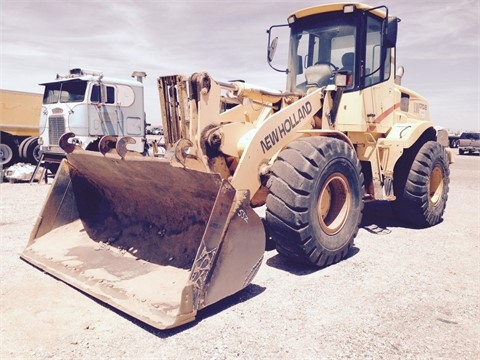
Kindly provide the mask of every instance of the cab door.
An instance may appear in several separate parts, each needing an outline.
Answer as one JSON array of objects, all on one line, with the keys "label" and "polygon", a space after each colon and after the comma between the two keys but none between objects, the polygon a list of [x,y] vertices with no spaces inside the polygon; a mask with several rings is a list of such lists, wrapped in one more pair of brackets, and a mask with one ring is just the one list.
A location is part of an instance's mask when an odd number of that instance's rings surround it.
[{"label": "cab door", "polygon": [[365,37],[365,55],[361,67],[361,78],[363,90],[362,90],[368,130],[372,132],[385,133],[393,125],[393,115],[394,111],[400,104],[395,104],[394,85],[392,71],[392,49],[386,48],[382,48],[382,20],[372,14],[367,14]]}]

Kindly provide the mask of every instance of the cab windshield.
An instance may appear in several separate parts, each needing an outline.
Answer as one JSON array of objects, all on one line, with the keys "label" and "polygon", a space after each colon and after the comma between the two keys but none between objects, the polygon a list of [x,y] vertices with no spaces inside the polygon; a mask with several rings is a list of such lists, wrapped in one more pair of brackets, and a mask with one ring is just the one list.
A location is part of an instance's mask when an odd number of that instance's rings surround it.
[{"label": "cab windshield", "polygon": [[[340,70],[347,70],[353,73],[355,67],[356,39],[356,21],[353,13],[346,14],[342,12],[315,15],[310,17],[297,19],[291,26],[290,57],[288,81],[289,90],[304,92],[310,87],[319,87],[327,85],[332,79],[333,71]],[[354,87],[353,82],[349,87]]]},{"label": "cab windshield", "polygon": [[65,103],[76,102],[83,102],[85,98],[85,94],[87,86],[87,81],[81,80],[72,80],[68,81],[43,84],[45,87],[43,99],[43,104]]}]

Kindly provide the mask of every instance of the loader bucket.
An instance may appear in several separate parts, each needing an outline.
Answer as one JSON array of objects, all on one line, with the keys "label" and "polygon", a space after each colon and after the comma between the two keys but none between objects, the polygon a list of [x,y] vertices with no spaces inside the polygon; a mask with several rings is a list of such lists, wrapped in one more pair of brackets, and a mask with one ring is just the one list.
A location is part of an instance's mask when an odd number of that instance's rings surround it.
[{"label": "loader bucket", "polygon": [[63,161],[21,258],[50,274],[92,296],[158,329],[171,328],[194,320],[198,310],[239,291],[250,283],[262,261],[265,245],[265,234],[261,220],[250,206],[248,192],[235,189],[218,175],[174,166],[166,159],[135,157],[122,159],[115,155],[84,151],[73,152]]}]

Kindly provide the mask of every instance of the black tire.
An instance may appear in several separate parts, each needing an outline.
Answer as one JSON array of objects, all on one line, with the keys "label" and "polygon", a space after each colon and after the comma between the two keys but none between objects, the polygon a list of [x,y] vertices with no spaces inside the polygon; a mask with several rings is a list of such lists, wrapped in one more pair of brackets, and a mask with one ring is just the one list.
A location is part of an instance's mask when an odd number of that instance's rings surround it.
[{"label": "black tire", "polygon": [[35,146],[32,153],[33,154],[34,162],[35,166],[40,161],[41,157],[41,146],[38,142],[38,138],[37,138]]},{"label": "black tire", "polygon": [[338,139],[321,137],[306,137],[293,142],[281,152],[271,169],[271,175],[267,184],[269,191],[266,202],[266,222],[278,252],[300,262],[321,267],[338,262],[346,257],[358,231],[362,217],[364,186],[360,163],[354,150],[346,143]]},{"label": "black tire", "polygon": [[39,138],[35,137],[29,141],[25,151],[26,153],[26,157],[27,161],[34,165],[36,165],[38,162],[40,158],[40,146],[38,143],[38,139]]},{"label": "black tire", "polygon": [[448,160],[443,146],[435,141],[427,141],[419,150],[414,156],[411,166],[401,169],[407,164],[399,161],[399,166],[395,168],[394,175],[394,188],[396,199],[394,203],[396,215],[412,225],[419,227],[427,227],[435,225],[441,221],[446,205],[448,197],[449,183],[449,169]]},{"label": "black tire", "polygon": [[23,162],[25,162],[27,161],[26,156],[27,158],[24,148],[25,150],[27,143],[33,138],[31,137],[27,137],[20,142],[19,149],[19,160]]},{"label": "black tire", "polygon": [[464,155],[465,152],[463,151],[465,150],[459,149],[459,153],[460,155]]},{"label": "black tire", "polygon": [[3,132],[1,136],[0,151],[0,167],[5,169],[17,162],[19,157],[18,150],[18,142],[12,136],[6,135]]},{"label": "black tire", "polygon": [[19,155],[22,161],[26,163],[30,163],[34,165],[38,163],[40,156],[39,154],[40,150],[40,146],[38,143],[38,137],[29,137],[24,139],[20,145],[19,150]]}]

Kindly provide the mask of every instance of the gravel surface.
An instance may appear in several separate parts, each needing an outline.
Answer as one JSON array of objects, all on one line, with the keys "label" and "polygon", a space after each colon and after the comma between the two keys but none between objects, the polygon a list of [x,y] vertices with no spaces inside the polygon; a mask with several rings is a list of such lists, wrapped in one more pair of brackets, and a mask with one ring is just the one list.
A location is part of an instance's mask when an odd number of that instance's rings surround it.
[{"label": "gravel surface", "polygon": [[367,204],[363,224],[349,257],[338,264],[319,270],[304,267],[293,264],[273,250],[266,252],[264,262],[252,284],[239,293],[201,311],[195,322],[173,330],[158,331],[100,303],[20,260],[18,256],[25,246],[36,218],[51,185],[0,183],[0,239],[2,246],[0,273],[0,359],[304,359],[480,359],[480,186],[480,156],[456,156],[456,163],[452,164],[450,194],[443,223],[428,229],[412,229],[397,221],[386,203]]}]

